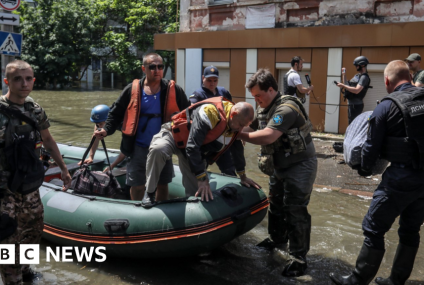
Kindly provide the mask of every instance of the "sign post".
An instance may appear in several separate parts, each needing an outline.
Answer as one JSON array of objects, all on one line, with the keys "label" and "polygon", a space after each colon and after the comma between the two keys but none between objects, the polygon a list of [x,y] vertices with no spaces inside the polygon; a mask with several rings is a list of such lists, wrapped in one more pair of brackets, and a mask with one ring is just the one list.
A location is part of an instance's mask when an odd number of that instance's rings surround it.
[{"label": "sign post", "polygon": [[[1,31],[8,33],[13,32],[13,17],[17,17],[19,19],[19,17],[15,15],[11,14],[11,11],[17,9],[20,5],[21,0],[0,0],[0,5],[2,9],[6,12],[0,14]],[[8,89],[6,84],[4,82],[5,75],[5,71],[7,64],[15,59],[15,55],[20,55],[20,47],[18,53],[13,53],[13,50],[16,50],[16,42],[13,46],[14,38],[13,36],[11,42],[2,42],[0,48],[0,52],[3,45],[4,51],[10,50],[9,53],[3,53],[2,51],[1,58],[1,77],[0,79],[2,83],[2,94],[5,95]],[[18,20],[16,25],[19,25],[19,20]],[[1,20],[1,17],[3,17],[3,20]],[[12,24],[9,22],[12,21]],[[21,42],[22,44],[22,37]]]},{"label": "sign post", "polygon": [[19,15],[12,14],[8,13],[0,13],[0,24],[7,25],[19,26],[20,20]]}]

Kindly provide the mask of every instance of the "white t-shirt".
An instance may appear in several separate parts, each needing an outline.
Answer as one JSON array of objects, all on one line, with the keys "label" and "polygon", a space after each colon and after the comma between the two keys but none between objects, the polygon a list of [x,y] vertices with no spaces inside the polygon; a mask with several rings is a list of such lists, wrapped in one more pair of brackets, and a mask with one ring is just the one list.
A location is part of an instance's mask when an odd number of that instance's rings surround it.
[{"label": "white t-shirt", "polygon": [[292,72],[289,75],[287,80],[288,86],[296,87],[297,85],[302,84],[302,82],[300,76],[297,71],[296,71],[292,69],[288,72]]}]

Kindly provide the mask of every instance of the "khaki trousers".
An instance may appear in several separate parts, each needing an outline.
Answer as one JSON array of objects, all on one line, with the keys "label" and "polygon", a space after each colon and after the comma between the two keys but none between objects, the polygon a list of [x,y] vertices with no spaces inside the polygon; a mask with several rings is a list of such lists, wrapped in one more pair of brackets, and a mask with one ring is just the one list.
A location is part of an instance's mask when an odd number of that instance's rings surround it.
[{"label": "khaki trousers", "polygon": [[153,137],[152,140],[147,158],[146,171],[146,191],[150,193],[154,192],[158,184],[161,172],[167,161],[172,159],[172,155],[174,154],[178,156],[180,170],[182,174],[182,181],[186,192],[186,196],[194,196],[198,189],[198,186],[196,176],[191,171],[187,157],[183,153],[184,149],[177,148],[170,129],[170,122],[162,125],[160,132]]}]

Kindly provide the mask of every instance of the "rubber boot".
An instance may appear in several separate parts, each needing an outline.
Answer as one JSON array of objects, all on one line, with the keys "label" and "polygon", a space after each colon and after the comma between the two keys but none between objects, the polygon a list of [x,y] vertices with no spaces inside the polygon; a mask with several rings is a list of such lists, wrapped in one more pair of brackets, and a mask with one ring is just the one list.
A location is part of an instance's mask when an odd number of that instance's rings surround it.
[{"label": "rubber boot", "polygon": [[383,278],[379,277],[374,281],[378,284],[383,285],[404,285],[411,273],[413,268],[414,262],[418,249],[419,248],[411,247],[399,243],[394,259],[390,277],[388,278]]},{"label": "rubber boot", "polygon": [[285,213],[283,209],[284,200],[284,186],[282,182],[272,175],[269,180],[269,197],[270,207],[268,213],[268,231],[269,237],[258,244],[257,243],[257,247],[264,249],[271,250],[282,245],[287,244],[288,240],[288,226],[286,221],[286,217]]},{"label": "rubber boot", "polygon": [[285,221],[285,216],[283,212],[278,214],[274,214],[270,211],[268,211],[268,232],[270,237],[265,239],[261,242],[256,245],[257,247],[268,250],[272,250],[275,248],[288,243],[287,230],[287,225]]},{"label": "rubber boot", "polygon": [[282,272],[282,275],[286,277],[296,277],[304,275],[307,268],[306,254],[302,255],[291,255],[286,264]]},{"label": "rubber boot", "polygon": [[301,206],[297,205],[295,206],[284,206],[284,212],[285,212],[288,225],[289,251],[290,257],[285,266],[282,272],[282,275],[288,277],[296,277],[304,275],[307,268],[307,264],[306,255],[309,250],[310,246],[311,222],[311,217],[308,212],[306,206]]},{"label": "rubber boot", "polygon": [[39,279],[43,276],[42,273],[35,271],[30,268],[29,267],[29,271],[23,274],[22,275],[22,281],[25,282],[31,282]]},{"label": "rubber boot", "polygon": [[376,274],[379,268],[383,258],[385,251],[383,250],[377,250],[363,245],[360,252],[356,262],[356,267],[352,273],[347,276],[342,276],[339,274],[334,273],[330,273],[329,277],[335,284],[340,285],[368,285],[372,281]]},{"label": "rubber boot", "polygon": [[146,208],[150,208],[153,207],[156,203],[156,191],[152,193],[145,191],[144,196],[141,203],[142,207]]}]

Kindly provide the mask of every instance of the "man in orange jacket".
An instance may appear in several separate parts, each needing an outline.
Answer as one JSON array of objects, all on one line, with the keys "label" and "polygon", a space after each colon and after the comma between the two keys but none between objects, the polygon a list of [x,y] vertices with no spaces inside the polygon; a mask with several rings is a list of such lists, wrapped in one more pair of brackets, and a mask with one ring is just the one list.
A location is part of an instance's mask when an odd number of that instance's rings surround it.
[{"label": "man in orange jacket", "polygon": [[[160,131],[161,125],[170,119],[165,116],[168,106],[174,107],[177,111],[187,108],[190,104],[186,95],[182,88],[175,84],[175,98],[173,102],[168,97],[168,90],[171,82],[163,78],[164,63],[161,56],[155,53],[144,55],[142,69],[146,76],[140,80],[139,92],[139,96],[132,97],[133,88],[137,90],[133,83],[128,85],[114,104],[108,115],[105,126],[102,130],[95,131],[94,135],[102,138],[113,134],[123,121],[122,134],[121,152],[128,157],[127,174],[127,179],[126,184],[131,186],[131,196],[132,200],[141,200],[144,194],[146,179],[146,162],[148,151],[152,137]],[[172,182],[173,170],[172,161],[168,161],[162,172],[158,187],[160,196],[157,200],[163,200],[167,198],[168,194],[168,183]],[[124,130],[129,128],[131,124],[136,126],[135,134],[126,134]],[[138,110],[134,110],[134,103],[138,104]],[[138,116],[134,116],[133,111],[137,111]]]}]

